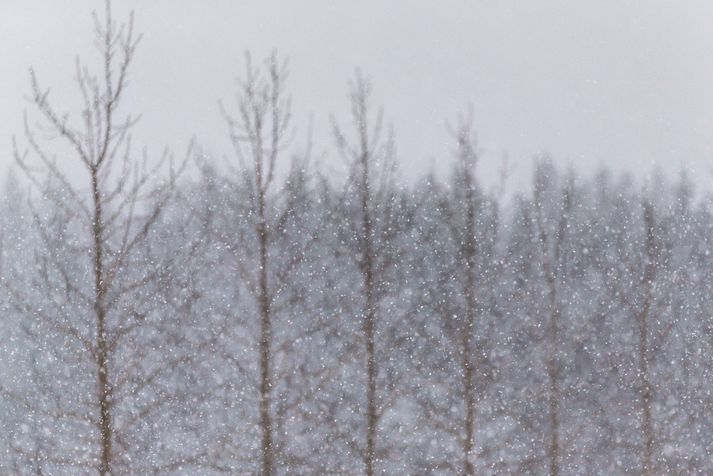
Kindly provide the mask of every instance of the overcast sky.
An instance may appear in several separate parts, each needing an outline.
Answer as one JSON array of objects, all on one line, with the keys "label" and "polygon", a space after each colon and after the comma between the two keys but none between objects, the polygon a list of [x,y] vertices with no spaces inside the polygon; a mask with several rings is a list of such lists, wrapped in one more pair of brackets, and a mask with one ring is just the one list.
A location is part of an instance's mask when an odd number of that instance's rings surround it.
[{"label": "overcast sky", "polygon": [[[713,2],[708,0],[474,1],[238,1],[115,0],[116,18],[134,9],[137,29],[145,33],[131,76],[127,107],[144,114],[134,136],[157,154],[164,145],[181,152],[192,135],[213,154],[224,155],[230,150],[217,105],[219,98],[229,102],[234,92],[234,78],[243,71],[243,51],[248,50],[261,57],[274,48],[290,58],[296,132],[299,140],[306,134],[309,115],[314,114],[315,149],[326,152],[326,163],[336,161],[329,137],[329,113],[347,119],[347,82],[357,67],[372,78],[376,98],[396,132],[399,158],[405,175],[413,177],[430,169],[445,170],[453,147],[444,123],[472,104],[482,157],[481,168],[486,180],[492,180],[504,154],[524,177],[534,155],[546,151],[562,164],[573,163],[586,172],[601,163],[643,174],[656,163],[671,174],[685,166],[708,185],[713,167]],[[11,134],[20,133],[30,65],[59,102],[70,106],[77,93],[72,80],[75,55],[94,61],[90,12],[104,3],[86,0],[1,0],[0,7],[0,160],[11,164]]]}]

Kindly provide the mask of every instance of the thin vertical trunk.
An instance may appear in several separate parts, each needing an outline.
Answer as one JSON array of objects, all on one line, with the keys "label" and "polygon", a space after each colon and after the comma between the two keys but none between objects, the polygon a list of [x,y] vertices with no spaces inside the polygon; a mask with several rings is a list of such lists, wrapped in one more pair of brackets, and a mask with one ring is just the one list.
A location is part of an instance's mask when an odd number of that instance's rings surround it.
[{"label": "thin vertical trunk", "polygon": [[369,158],[364,144],[364,153],[362,157],[362,179],[361,196],[363,252],[362,271],[365,295],[364,329],[367,359],[367,424],[365,466],[367,476],[374,476],[376,433],[378,416],[377,412],[376,391],[377,366],[375,352],[375,304],[373,266],[373,228],[370,212],[370,190],[368,162]]},{"label": "thin vertical trunk", "polygon": [[464,426],[465,433],[463,441],[464,475],[474,475],[474,467],[471,460],[471,454],[473,450],[474,444],[475,414],[475,401],[473,375],[473,366],[471,361],[470,342],[470,337],[469,332],[464,332],[463,337],[463,359],[462,364],[464,400],[466,411]]},{"label": "thin vertical trunk", "polygon": [[472,359],[471,338],[477,324],[476,269],[477,265],[476,261],[477,247],[475,232],[475,196],[473,179],[467,161],[464,165],[465,188],[466,210],[466,220],[462,251],[466,262],[466,277],[465,286],[466,308],[466,324],[463,330],[462,347],[462,362],[464,402],[466,412],[464,424],[463,454],[464,462],[464,475],[474,475],[474,467],[472,461],[472,454],[474,447],[475,421],[476,415],[476,403],[474,383],[474,368]]},{"label": "thin vertical trunk", "polygon": [[652,475],[653,434],[651,410],[652,396],[649,371],[648,354],[648,331],[649,297],[645,297],[646,301],[639,317],[639,350],[638,354],[639,362],[639,371],[641,391],[640,397],[642,406],[641,411],[641,423],[643,447],[642,462],[642,475]]},{"label": "thin vertical trunk", "polygon": [[258,301],[261,325],[259,346],[260,360],[260,423],[262,431],[262,475],[267,476],[272,476],[274,472],[274,448],[272,438],[272,420],[270,412],[272,383],[271,378],[271,352],[272,328],[268,284],[268,236],[265,212],[265,193],[262,183],[262,169],[260,160],[257,167],[258,209],[258,221],[257,230],[259,241],[259,278]]},{"label": "thin vertical trunk", "polygon": [[559,361],[558,355],[560,344],[559,327],[560,329],[561,312],[558,300],[557,286],[558,274],[562,266],[562,248],[568,228],[569,213],[571,209],[571,197],[569,188],[565,188],[562,208],[557,230],[551,251],[546,248],[550,238],[546,230],[542,210],[542,201],[541,197],[536,196],[540,241],[543,247],[544,256],[543,270],[547,287],[549,318],[547,333],[547,350],[546,368],[548,383],[548,391],[547,404],[549,409],[550,439],[548,446],[549,472],[550,476],[560,476],[560,455],[561,451],[559,438],[560,428],[560,403],[561,399]]},{"label": "thin vertical trunk", "polygon": [[549,349],[547,363],[547,369],[549,384],[548,403],[549,407],[550,427],[549,460],[550,458],[550,476],[559,476],[559,404],[560,396],[557,353],[559,342],[558,332],[560,315],[557,300],[555,278],[550,265],[548,265],[548,274],[547,279],[549,291],[550,323],[549,321]]},{"label": "thin vertical trunk", "polygon": [[111,475],[113,430],[110,395],[109,352],[106,334],[106,312],[105,303],[106,285],[103,266],[103,231],[101,198],[99,188],[97,166],[91,168],[91,180],[94,209],[92,228],[92,233],[94,253],[94,281],[95,291],[94,308],[96,323],[96,361],[98,376],[98,391],[99,413],[98,428],[100,436],[100,449],[99,476]]},{"label": "thin vertical trunk", "polygon": [[655,237],[655,226],[652,205],[645,201],[643,204],[644,222],[646,229],[646,262],[643,279],[644,291],[642,310],[638,317],[639,344],[638,349],[640,388],[642,444],[643,448],[642,457],[642,475],[648,476],[653,473],[652,465],[654,436],[653,431],[651,406],[652,402],[652,390],[650,376],[648,337],[649,332],[648,322],[652,300],[652,289],[655,276],[657,260]]}]

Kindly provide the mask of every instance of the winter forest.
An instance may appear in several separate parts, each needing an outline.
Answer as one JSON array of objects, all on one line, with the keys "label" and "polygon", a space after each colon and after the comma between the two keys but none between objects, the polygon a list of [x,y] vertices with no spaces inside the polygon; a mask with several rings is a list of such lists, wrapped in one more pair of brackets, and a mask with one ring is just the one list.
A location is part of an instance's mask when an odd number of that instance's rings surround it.
[{"label": "winter forest", "polygon": [[0,475],[511,475],[616,475],[713,474],[713,198],[685,176],[656,175],[645,183],[606,168],[588,175],[538,157],[528,188],[510,195],[481,185],[477,126],[467,112],[451,120],[452,152],[447,180],[428,173],[412,183],[402,179],[387,113],[371,92],[379,86],[360,72],[344,87],[349,99],[332,119],[330,151],[346,172],[338,177],[315,166],[309,147],[298,147],[292,131],[309,128],[292,119],[288,61],[280,54],[246,60],[234,93],[215,108],[235,149],[227,162],[203,153],[197,143],[185,153],[146,154],[131,138],[141,112],[123,107],[137,76],[131,64],[143,41],[131,18],[113,17],[109,5],[94,15],[97,56],[68,64],[62,74],[74,78],[79,102],[59,105],[40,74],[30,73],[28,113],[13,142],[14,167],[5,180],[1,205],[0,325]]}]

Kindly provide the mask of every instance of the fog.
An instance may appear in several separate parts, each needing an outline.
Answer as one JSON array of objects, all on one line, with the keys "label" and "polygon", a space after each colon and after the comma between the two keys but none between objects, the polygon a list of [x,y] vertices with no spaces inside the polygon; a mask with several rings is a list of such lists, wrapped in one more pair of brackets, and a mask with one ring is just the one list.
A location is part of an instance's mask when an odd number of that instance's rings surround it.
[{"label": "fog", "polygon": [[713,4],[700,2],[483,2],[145,2],[116,0],[113,10],[89,1],[4,2],[0,25],[0,130],[0,376],[0,475],[262,475],[614,475],[713,474],[713,190],[710,186]]}]

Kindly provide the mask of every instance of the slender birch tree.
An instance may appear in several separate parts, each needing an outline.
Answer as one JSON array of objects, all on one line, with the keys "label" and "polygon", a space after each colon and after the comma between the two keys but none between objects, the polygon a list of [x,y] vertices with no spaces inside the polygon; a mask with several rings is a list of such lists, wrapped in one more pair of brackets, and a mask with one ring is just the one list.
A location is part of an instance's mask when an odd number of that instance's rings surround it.
[{"label": "slender birch tree", "polygon": [[364,411],[365,429],[364,445],[361,449],[365,475],[372,476],[378,471],[379,455],[379,421],[391,397],[380,392],[379,386],[380,368],[378,357],[383,350],[377,348],[380,336],[387,336],[388,330],[380,313],[380,304],[389,291],[388,281],[384,278],[392,261],[388,253],[389,240],[388,236],[393,230],[391,219],[394,202],[392,181],[395,162],[392,136],[382,137],[382,111],[372,116],[372,89],[370,81],[357,72],[356,79],[351,83],[350,100],[353,137],[350,141],[334,119],[333,128],[338,149],[349,169],[349,183],[343,203],[355,204],[354,222],[349,223],[349,238],[354,247],[352,255],[360,277],[360,308],[358,313],[364,349],[365,407]]},{"label": "slender birch tree", "polygon": [[[12,269],[3,282],[13,309],[24,317],[23,330],[36,349],[31,366],[34,383],[43,395],[28,394],[3,386],[3,393],[33,415],[53,424],[55,432],[34,448],[18,447],[20,453],[34,452],[37,474],[92,471],[100,475],[159,472],[177,467],[201,463],[199,451],[186,451],[154,431],[157,423],[173,419],[181,395],[176,372],[190,361],[191,349],[180,346],[188,317],[171,313],[157,297],[172,286],[171,273],[181,257],[180,251],[162,253],[151,240],[157,223],[174,194],[175,182],[183,167],[174,170],[169,152],[151,165],[145,153],[141,160],[134,160],[130,136],[138,116],[121,114],[129,79],[129,73],[141,36],[134,33],[133,14],[126,23],[115,23],[108,1],[103,19],[94,13],[95,42],[100,54],[100,69],[96,74],[77,59],[76,80],[82,101],[77,118],[57,110],[50,98],[49,89],[44,89],[31,70],[31,101],[39,122],[25,118],[26,151],[15,145],[15,160],[40,195],[32,200],[31,215],[39,241],[33,270]],[[81,178],[69,174],[70,168],[84,172]]]}]

